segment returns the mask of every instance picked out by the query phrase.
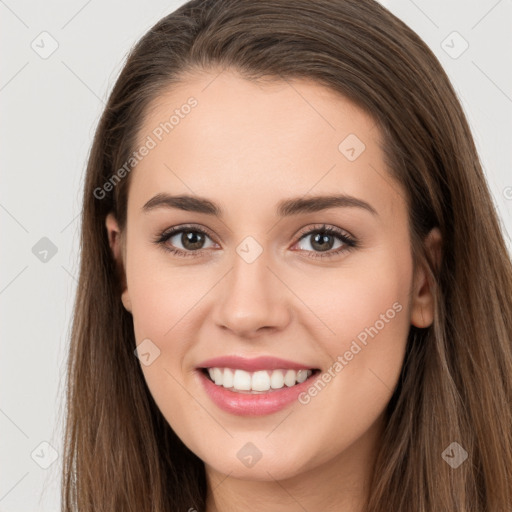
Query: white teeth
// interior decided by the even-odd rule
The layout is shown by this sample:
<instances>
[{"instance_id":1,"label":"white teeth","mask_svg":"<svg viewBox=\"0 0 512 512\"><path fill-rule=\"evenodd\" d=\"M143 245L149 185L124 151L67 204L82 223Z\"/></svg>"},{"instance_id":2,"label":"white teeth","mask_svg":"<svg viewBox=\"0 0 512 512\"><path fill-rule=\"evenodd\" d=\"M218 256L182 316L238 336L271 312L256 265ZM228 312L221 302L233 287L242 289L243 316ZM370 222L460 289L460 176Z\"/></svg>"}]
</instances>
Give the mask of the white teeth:
<instances>
[{"instance_id":1,"label":"white teeth","mask_svg":"<svg viewBox=\"0 0 512 512\"><path fill-rule=\"evenodd\" d=\"M308 377L307 372L307 370L302 369L297 372L297 382L300 383L304 382L307 378Z\"/></svg>"},{"instance_id":2,"label":"white teeth","mask_svg":"<svg viewBox=\"0 0 512 512\"><path fill-rule=\"evenodd\" d=\"M222 369L218 368L214 368L213 370L214 378L213 376L215 384L220 385L222 385L223 379L223 373Z\"/></svg>"},{"instance_id":3,"label":"white teeth","mask_svg":"<svg viewBox=\"0 0 512 512\"><path fill-rule=\"evenodd\" d=\"M284 385L284 376L282 371L273 371L270 378L270 385L272 389L279 389L283 387Z\"/></svg>"},{"instance_id":4,"label":"white teeth","mask_svg":"<svg viewBox=\"0 0 512 512\"><path fill-rule=\"evenodd\" d=\"M226 368L223 373L223 379L222 384L225 388L229 388L233 387L234 376L234 372L230 369Z\"/></svg>"},{"instance_id":5,"label":"white teeth","mask_svg":"<svg viewBox=\"0 0 512 512\"><path fill-rule=\"evenodd\" d=\"M240 390L251 390L251 376L248 372L238 369L234 371L233 386L234 388Z\"/></svg>"},{"instance_id":6,"label":"white teeth","mask_svg":"<svg viewBox=\"0 0 512 512\"><path fill-rule=\"evenodd\" d=\"M208 373L216 385L225 387L234 391L245 391L264 392L273 389L280 389L285 386L290 387L303 382L312 374L312 370L301 369L296 371L292 369L262 370L254 372L248 372L240 369L222 368L208 368Z\"/></svg>"},{"instance_id":7,"label":"white teeth","mask_svg":"<svg viewBox=\"0 0 512 512\"><path fill-rule=\"evenodd\" d=\"M289 387L293 386L296 382L296 373L295 371L290 369L291 370L287 370L284 376L284 384Z\"/></svg>"},{"instance_id":8,"label":"white teeth","mask_svg":"<svg viewBox=\"0 0 512 512\"><path fill-rule=\"evenodd\" d=\"M258 371L253 373L252 378L252 390L257 391L268 391L270 388L270 377L267 371Z\"/></svg>"}]
</instances>

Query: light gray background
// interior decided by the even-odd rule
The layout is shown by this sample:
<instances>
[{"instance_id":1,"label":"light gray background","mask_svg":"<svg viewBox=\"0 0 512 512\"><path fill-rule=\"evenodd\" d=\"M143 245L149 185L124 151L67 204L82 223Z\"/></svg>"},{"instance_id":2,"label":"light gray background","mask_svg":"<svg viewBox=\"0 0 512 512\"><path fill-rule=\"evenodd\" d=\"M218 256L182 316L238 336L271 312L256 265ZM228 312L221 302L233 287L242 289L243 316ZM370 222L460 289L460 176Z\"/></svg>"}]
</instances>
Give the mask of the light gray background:
<instances>
[{"instance_id":1,"label":"light gray background","mask_svg":"<svg viewBox=\"0 0 512 512\"><path fill-rule=\"evenodd\" d=\"M70 1L0 0L0 33L1 55L0 96L2 184L0 191L1 254L0 297L1 324L0 394L0 512L54 511L59 509L60 459L52 463L53 456L60 456L62 432L61 424L65 361L78 264L78 221L86 160L95 128L105 101L130 47L158 20L185 2L181 1L74 0ZM417 32L435 52L452 80L468 116L502 223L507 233L512 233L512 69L512 0L391 0L382 2ZM45 236L57 247L56 255L35 255L32 249ZM59 44L54 53L45 58L53 44ZM470 46L456 58L465 45L464 39Z\"/></svg>"}]
</instances>

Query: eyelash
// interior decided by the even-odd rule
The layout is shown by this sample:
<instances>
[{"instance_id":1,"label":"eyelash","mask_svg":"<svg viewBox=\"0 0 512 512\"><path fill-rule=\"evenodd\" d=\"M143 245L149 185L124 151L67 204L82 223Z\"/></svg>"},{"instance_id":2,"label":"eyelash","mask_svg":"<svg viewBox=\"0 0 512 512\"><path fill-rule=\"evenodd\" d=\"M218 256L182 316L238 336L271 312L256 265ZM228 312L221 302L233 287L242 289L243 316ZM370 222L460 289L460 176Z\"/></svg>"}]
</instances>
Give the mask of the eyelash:
<instances>
[{"instance_id":1,"label":"eyelash","mask_svg":"<svg viewBox=\"0 0 512 512\"><path fill-rule=\"evenodd\" d=\"M341 240L345 245L332 252L326 252L304 251L308 253L307 257L314 258L331 258L358 247L358 243L356 240L339 229L331 226L326 226L325 224L301 233L297 241L298 242L307 237L316 234L325 234L334 236ZM179 257L196 257L200 256L204 249L200 249L195 251L184 251L180 249L169 247L166 243L170 238L179 233L186 232L200 233L211 238L208 232L198 226L188 225L183 225L172 228L159 233L153 241L164 250Z\"/></svg>"}]
</instances>

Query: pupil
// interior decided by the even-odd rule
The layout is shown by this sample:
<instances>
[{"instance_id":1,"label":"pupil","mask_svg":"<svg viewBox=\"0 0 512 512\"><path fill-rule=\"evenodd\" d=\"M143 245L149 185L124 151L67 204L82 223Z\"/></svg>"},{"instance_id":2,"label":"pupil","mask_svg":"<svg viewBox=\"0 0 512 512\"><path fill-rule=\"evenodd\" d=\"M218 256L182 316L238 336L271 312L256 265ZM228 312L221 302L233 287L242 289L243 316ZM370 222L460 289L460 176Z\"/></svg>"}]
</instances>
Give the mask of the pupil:
<instances>
[{"instance_id":1,"label":"pupil","mask_svg":"<svg viewBox=\"0 0 512 512\"><path fill-rule=\"evenodd\" d=\"M193 232L184 232L182 235L182 239L181 241L184 247L191 250L195 249L199 249L204 241L204 237L201 233Z\"/></svg>"},{"instance_id":2,"label":"pupil","mask_svg":"<svg viewBox=\"0 0 512 512\"><path fill-rule=\"evenodd\" d=\"M319 233L314 236L312 246L318 245L318 249L322 251L331 249L332 247L332 239L330 244L328 239L332 238L330 235L322 234ZM327 248L326 246L327 243Z\"/></svg>"}]
</instances>

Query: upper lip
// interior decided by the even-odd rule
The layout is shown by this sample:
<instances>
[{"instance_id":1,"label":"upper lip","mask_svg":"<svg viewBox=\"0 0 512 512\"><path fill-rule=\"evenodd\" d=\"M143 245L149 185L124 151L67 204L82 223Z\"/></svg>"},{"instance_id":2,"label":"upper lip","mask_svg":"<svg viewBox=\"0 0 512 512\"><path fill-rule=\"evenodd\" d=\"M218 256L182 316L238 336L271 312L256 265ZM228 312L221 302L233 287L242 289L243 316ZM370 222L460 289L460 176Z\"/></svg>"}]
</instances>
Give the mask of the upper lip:
<instances>
[{"instance_id":1,"label":"upper lip","mask_svg":"<svg viewBox=\"0 0 512 512\"><path fill-rule=\"evenodd\" d=\"M196 368L231 368L244 370L250 372L261 370L288 369L313 369L314 367L310 365L306 365L296 362L270 356L261 356L253 358L248 358L232 355L222 356L209 359L202 362Z\"/></svg>"}]
</instances>

